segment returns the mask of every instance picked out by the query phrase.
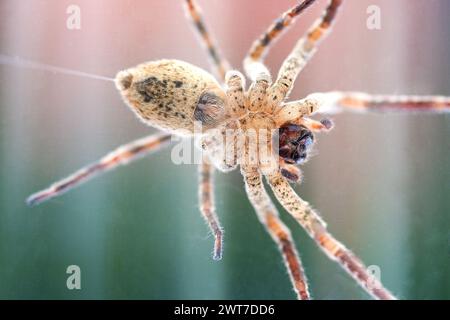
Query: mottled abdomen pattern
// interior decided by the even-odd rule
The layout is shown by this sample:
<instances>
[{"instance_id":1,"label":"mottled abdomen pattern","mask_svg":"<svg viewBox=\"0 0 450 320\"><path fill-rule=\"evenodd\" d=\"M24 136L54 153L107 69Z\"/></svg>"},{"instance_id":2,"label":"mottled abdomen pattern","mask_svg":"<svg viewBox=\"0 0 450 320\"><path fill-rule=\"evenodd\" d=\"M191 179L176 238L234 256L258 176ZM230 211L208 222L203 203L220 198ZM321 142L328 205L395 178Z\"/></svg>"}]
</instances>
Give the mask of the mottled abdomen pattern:
<instances>
[{"instance_id":1,"label":"mottled abdomen pattern","mask_svg":"<svg viewBox=\"0 0 450 320\"><path fill-rule=\"evenodd\" d=\"M119 72L116 77L116 85L125 101L138 116L142 120L149 125L178 134L191 134L194 129L194 112L202 96L206 93L220 99L225 99L225 95L214 77L205 71L186 62L175 60L160 60L141 64L133 68Z\"/></svg>"}]
</instances>

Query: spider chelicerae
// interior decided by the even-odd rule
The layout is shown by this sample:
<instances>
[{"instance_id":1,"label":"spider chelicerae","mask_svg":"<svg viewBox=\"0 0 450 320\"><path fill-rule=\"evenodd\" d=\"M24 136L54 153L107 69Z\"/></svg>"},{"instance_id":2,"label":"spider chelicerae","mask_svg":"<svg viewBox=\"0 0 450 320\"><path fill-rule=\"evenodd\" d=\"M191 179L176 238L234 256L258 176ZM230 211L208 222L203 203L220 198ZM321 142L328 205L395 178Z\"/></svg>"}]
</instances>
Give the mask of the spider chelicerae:
<instances>
[{"instance_id":1,"label":"spider chelicerae","mask_svg":"<svg viewBox=\"0 0 450 320\"><path fill-rule=\"evenodd\" d=\"M32 206L63 193L98 174L127 163L169 144L172 135L194 136L198 123L202 130L197 139L203 154L202 162L199 166L199 198L201 212L215 237L213 258L219 260L222 256L222 230L215 211L213 188L213 173L215 169L227 172L239 167L244 179L247 194L260 220L280 250L298 299L309 299L310 295L300 259L289 230L280 219L276 207L263 186L263 175L277 199L314 240L324 252L354 278L357 283L376 299L396 299L355 255L329 233L324 222L315 210L295 193L290 183L299 183L302 175L298 166L306 161L314 141L314 133L331 130L333 124L327 118L317 121L308 117L315 113L329 113L345 109L359 111L387 111L391 110L445 112L450 112L450 98L439 96L398 96L376 95L354 92L340 92L314 93L299 101L286 102L296 78L316 51L319 43L330 31L343 0L330 0L323 14L297 43L283 63L274 82L263 60L271 45L288 26L316 0L301 1L283 14L254 43L244 61L244 69L252 84L246 89L244 76L239 71L229 70L228 63L222 58L206 28L199 9L194 1L186 0L186 10L208 51L213 68L223 85L207 72L188 63L176 60L162 60L145 63L118 73L116 77L116 85L124 100L142 121L165 132L134 141L119 148L96 162L53 184L48 188L30 196L27 201Z\"/></svg>"}]
</instances>

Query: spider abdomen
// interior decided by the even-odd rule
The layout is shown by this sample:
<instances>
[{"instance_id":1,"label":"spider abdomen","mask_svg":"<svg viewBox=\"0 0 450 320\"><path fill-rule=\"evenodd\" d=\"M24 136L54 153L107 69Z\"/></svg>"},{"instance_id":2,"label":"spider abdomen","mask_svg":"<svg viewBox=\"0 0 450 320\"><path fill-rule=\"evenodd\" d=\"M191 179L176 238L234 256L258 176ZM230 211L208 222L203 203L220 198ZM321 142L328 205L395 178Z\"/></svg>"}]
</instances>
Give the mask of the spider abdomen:
<instances>
[{"instance_id":1,"label":"spider abdomen","mask_svg":"<svg viewBox=\"0 0 450 320\"><path fill-rule=\"evenodd\" d=\"M194 122L197 120L201 122L210 120L211 113L215 119L221 118L225 98L225 94L213 76L201 69L188 63L177 60L161 60L145 63L118 73L116 77L116 85L124 100L137 115L141 119L149 125L178 134L192 134L194 130Z\"/></svg>"}]
</instances>

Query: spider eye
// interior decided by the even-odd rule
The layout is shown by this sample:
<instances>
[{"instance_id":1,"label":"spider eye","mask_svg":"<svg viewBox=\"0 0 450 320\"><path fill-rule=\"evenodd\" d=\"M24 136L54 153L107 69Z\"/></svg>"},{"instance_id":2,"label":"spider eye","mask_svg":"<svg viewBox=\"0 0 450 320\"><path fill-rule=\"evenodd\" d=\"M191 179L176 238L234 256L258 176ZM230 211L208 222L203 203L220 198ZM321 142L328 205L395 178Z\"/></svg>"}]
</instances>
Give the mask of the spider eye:
<instances>
[{"instance_id":1,"label":"spider eye","mask_svg":"<svg viewBox=\"0 0 450 320\"><path fill-rule=\"evenodd\" d=\"M303 163L306 159L309 151L314 141L314 137L311 131L304 126L300 125L292 124L287 124L282 126L279 130L279 156L284 159L288 163L294 164L299 164Z\"/></svg>"}]
</instances>

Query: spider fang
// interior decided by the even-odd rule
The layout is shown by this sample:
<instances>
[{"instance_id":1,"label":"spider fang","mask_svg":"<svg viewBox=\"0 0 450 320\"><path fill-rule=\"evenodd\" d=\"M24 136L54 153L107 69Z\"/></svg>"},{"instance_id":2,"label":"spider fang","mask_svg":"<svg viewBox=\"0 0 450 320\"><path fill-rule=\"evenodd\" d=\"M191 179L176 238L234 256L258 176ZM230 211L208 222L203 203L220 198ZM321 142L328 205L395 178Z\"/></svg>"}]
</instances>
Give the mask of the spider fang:
<instances>
[{"instance_id":1,"label":"spider fang","mask_svg":"<svg viewBox=\"0 0 450 320\"><path fill-rule=\"evenodd\" d=\"M287 124L282 126L279 130L279 153L280 157L284 159L287 163L294 164L300 164L304 162L307 158L307 154L314 141L314 137L311 131L302 125L292 124Z\"/></svg>"}]
</instances>

